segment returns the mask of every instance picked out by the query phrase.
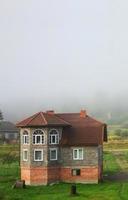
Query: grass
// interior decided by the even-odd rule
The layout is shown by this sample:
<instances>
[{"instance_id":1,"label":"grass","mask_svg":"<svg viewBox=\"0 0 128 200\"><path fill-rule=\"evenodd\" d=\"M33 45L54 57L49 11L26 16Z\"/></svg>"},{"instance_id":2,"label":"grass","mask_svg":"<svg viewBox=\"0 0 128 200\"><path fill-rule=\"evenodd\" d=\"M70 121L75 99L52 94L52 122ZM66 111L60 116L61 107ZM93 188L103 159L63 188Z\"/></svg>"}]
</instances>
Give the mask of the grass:
<instances>
[{"instance_id":1,"label":"grass","mask_svg":"<svg viewBox=\"0 0 128 200\"><path fill-rule=\"evenodd\" d=\"M124 150L128 151L128 140L111 140L107 143L104 143L104 151L117 151L115 150L119 151Z\"/></svg>"},{"instance_id":2,"label":"grass","mask_svg":"<svg viewBox=\"0 0 128 200\"><path fill-rule=\"evenodd\" d=\"M16 190L10 189L11 185L8 183L6 183L4 187L0 187L0 194L2 194L1 197L3 194L3 199L14 200L20 200L24 199L31 200L40 200L42 199L47 200L51 199L54 200L66 200L74 198L69 195L70 184L62 184L51 186L26 187L28 188L23 190L19 189L14 189ZM79 193L78 194L74 199L82 200L84 199L85 200L89 199L94 200L104 199L105 200L114 200L112 199L119 200L126 197L128 193L127 187L128 189L128 183L124 183L122 186L120 183L111 183L107 182L97 185L87 185L77 184L77 189ZM6 191L4 190L5 186L7 188Z\"/></svg>"},{"instance_id":3,"label":"grass","mask_svg":"<svg viewBox=\"0 0 128 200\"><path fill-rule=\"evenodd\" d=\"M62 183L50 186L27 186L26 189L12 189L12 186L19 177L19 173L18 152L18 146L13 147L9 145L0 146L0 200L57 200L67 200L71 199L80 200L128 200L128 181L121 182L115 181L110 181L106 180L99 184L77 184L78 195L74 197L70 196L70 184ZM104 151L104 175L111 175L119 172L128 170L128 165L127 167L128 159L128 142L121 142L117 145L115 142L112 146L112 143L105 144ZM16 158L8 162L5 158L8 154L8 153ZM4 163L2 162L4 159Z\"/></svg>"},{"instance_id":4,"label":"grass","mask_svg":"<svg viewBox=\"0 0 128 200\"><path fill-rule=\"evenodd\" d=\"M114 156L112 152L104 152L104 172L105 176L107 174L113 174L119 171L121 171L121 168L119 164L117 163L116 156Z\"/></svg>"}]
</instances>

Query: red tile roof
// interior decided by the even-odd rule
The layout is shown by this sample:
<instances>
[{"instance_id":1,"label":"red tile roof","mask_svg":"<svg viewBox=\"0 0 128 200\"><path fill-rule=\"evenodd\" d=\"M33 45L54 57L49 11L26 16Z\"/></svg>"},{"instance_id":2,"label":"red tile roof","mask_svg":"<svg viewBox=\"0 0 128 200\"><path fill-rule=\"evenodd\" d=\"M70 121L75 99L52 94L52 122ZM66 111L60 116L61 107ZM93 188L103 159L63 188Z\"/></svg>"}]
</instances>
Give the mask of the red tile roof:
<instances>
[{"instance_id":1,"label":"red tile roof","mask_svg":"<svg viewBox=\"0 0 128 200\"><path fill-rule=\"evenodd\" d=\"M16 124L18 128L19 127L28 127L47 126L55 125L58 126L65 126L69 125L69 123L60 118L55 115L51 113L38 112L40 113L35 113L37 114L33 115L30 117Z\"/></svg>"},{"instance_id":2,"label":"red tile roof","mask_svg":"<svg viewBox=\"0 0 128 200\"><path fill-rule=\"evenodd\" d=\"M85 117L81 117L80 113L59 113L61 114L56 114L56 116L66 121L72 125L72 126L79 127L91 126L92 128L92 126L95 127L101 125L103 125L103 123L99 121L98 121L95 119L87 115Z\"/></svg>"},{"instance_id":3,"label":"red tile roof","mask_svg":"<svg viewBox=\"0 0 128 200\"><path fill-rule=\"evenodd\" d=\"M17 127L34 127L53 126L64 126L63 130L61 142L61 145L86 145L93 145L102 144L104 139L105 142L107 139L107 133L106 124L103 123L96 120L89 116L84 112L79 113L61 113L56 114L53 112L40 112L22 121L17 124Z\"/></svg>"},{"instance_id":4,"label":"red tile roof","mask_svg":"<svg viewBox=\"0 0 128 200\"><path fill-rule=\"evenodd\" d=\"M107 135L106 124L103 123L87 115L85 116L87 117L81 117L80 113L74 113L66 114L68 113L65 113L61 114L57 114L57 116L71 124L71 127L67 129L68 128L64 128L63 134L61 142L62 145L71 145L69 146L76 145L74 146L81 145L94 145L101 144L104 142L102 141L107 141Z\"/></svg>"}]
</instances>

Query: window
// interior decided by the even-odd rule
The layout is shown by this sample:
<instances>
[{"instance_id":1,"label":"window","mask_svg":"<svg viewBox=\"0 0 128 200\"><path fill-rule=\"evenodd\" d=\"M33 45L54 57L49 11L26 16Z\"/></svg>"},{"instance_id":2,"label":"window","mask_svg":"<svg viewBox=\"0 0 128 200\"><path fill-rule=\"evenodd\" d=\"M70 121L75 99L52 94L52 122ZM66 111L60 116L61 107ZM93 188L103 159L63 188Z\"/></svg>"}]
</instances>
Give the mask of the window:
<instances>
[{"instance_id":1,"label":"window","mask_svg":"<svg viewBox=\"0 0 128 200\"><path fill-rule=\"evenodd\" d=\"M51 150L50 148L50 160L57 160L57 149L56 148L52 148Z\"/></svg>"},{"instance_id":2,"label":"window","mask_svg":"<svg viewBox=\"0 0 128 200\"><path fill-rule=\"evenodd\" d=\"M58 144L59 142L59 134L57 130L54 129L50 131L50 144Z\"/></svg>"},{"instance_id":3,"label":"window","mask_svg":"<svg viewBox=\"0 0 128 200\"><path fill-rule=\"evenodd\" d=\"M25 130L23 133L23 144L29 144L29 135L27 131Z\"/></svg>"},{"instance_id":4,"label":"window","mask_svg":"<svg viewBox=\"0 0 128 200\"><path fill-rule=\"evenodd\" d=\"M42 130L38 129L39 130L35 130L33 134L33 144L44 144L44 134Z\"/></svg>"},{"instance_id":5,"label":"window","mask_svg":"<svg viewBox=\"0 0 128 200\"><path fill-rule=\"evenodd\" d=\"M35 150L34 151L34 161L43 161L43 150L38 149L40 150L37 149Z\"/></svg>"},{"instance_id":6,"label":"window","mask_svg":"<svg viewBox=\"0 0 128 200\"><path fill-rule=\"evenodd\" d=\"M23 161L27 161L28 159L28 150L24 149L23 152Z\"/></svg>"},{"instance_id":7,"label":"window","mask_svg":"<svg viewBox=\"0 0 128 200\"><path fill-rule=\"evenodd\" d=\"M77 149L73 149L73 160L83 160L83 149L81 148Z\"/></svg>"},{"instance_id":8,"label":"window","mask_svg":"<svg viewBox=\"0 0 128 200\"><path fill-rule=\"evenodd\" d=\"M72 169L72 176L80 176L80 169Z\"/></svg>"}]
</instances>

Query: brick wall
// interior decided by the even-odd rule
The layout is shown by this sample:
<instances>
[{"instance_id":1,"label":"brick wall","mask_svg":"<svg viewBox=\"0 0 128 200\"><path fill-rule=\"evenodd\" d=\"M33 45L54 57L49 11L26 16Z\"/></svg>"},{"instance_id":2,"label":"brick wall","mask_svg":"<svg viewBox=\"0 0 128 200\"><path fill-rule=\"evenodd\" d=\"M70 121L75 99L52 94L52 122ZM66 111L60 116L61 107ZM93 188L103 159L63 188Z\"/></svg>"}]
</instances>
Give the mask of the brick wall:
<instances>
[{"instance_id":1,"label":"brick wall","mask_svg":"<svg viewBox=\"0 0 128 200\"><path fill-rule=\"evenodd\" d=\"M29 168L21 167L21 180L25 180L25 183L28 185L46 185L48 182L48 171L46 167L38 167L34 168L36 167L31 168L33 167Z\"/></svg>"},{"instance_id":2,"label":"brick wall","mask_svg":"<svg viewBox=\"0 0 128 200\"><path fill-rule=\"evenodd\" d=\"M46 185L48 182L48 172L47 168L43 167L42 168L40 167L35 167L37 168L32 168L30 169L31 173L30 171L31 181L31 185Z\"/></svg>"},{"instance_id":3,"label":"brick wall","mask_svg":"<svg viewBox=\"0 0 128 200\"><path fill-rule=\"evenodd\" d=\"M25 182L28 186L29 185L31 184L30 177L30 168L28 167L21 167L21 180L25 180Z\"/></svg>"},{"instance_id":4,"label":"brick wall","mask_svg":"<svg viewBox=\"0 0 128 200\"><path fill-rule=\"evenodd\" d=\"M55 182L53 183L61 181L60 178L60 167L49 167L48 170L48 183L52 183Z\"/></svg>"},{"instance_id":5,"label":"brick wall","mask_svg":"<svg viewBox=\"0 0 128 200\"><path fill-rule=\"evenodd\" d=\"M89 166L85 168L80 168L80 176L73 176L72 173L71 174L73 168L68 167L66 168L61 168L60 171L60 177L61 181L66 182L74 182L89 183L98 183L98 167L91 167Z\"/></svg>"},{"instance_id":6,"label":"brick wall","mask_svg":"<svg viewBox=\"0 0 128 200\"><path fill-rule=\"evenodd\" d=\"M89 166L85 168L80 168L80 175L78 176L73 176L72 173L72 169L75 169L70 167L62 168L57 168L53 167L45 168L46 167L26 168L22 167L21 170L21 179L25 181L27 185L46 185L50 183L62 181L60 182L73 182L90 183L98 183L99 171L98 167L91 167Z\"/></svg>"}]
</instances>

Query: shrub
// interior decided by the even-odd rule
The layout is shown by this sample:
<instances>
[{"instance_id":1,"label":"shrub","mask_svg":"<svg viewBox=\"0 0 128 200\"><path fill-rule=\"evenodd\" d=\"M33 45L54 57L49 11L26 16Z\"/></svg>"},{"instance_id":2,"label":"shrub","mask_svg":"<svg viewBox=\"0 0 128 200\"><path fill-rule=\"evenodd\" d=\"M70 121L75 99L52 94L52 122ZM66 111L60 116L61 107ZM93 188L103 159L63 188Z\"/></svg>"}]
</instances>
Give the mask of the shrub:
<instances>
[{"instance_id":1,"label":"shrub","mask_svg":"<svg viewBox=\"0 0 128 200\"><path fill-rule=\"evenodd\" d=\"M9 153L3 154L2 159L1 157L1 162L4 164L10 164L17 161L18 159L17 155L16 154L12 154L10 151Z\"/></svg>"}]
</instances>

